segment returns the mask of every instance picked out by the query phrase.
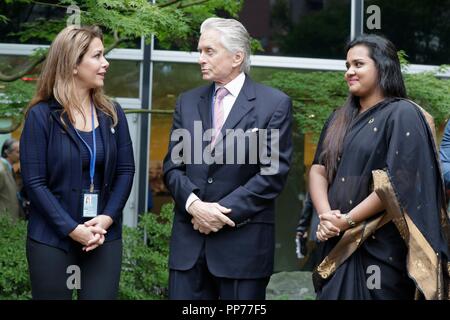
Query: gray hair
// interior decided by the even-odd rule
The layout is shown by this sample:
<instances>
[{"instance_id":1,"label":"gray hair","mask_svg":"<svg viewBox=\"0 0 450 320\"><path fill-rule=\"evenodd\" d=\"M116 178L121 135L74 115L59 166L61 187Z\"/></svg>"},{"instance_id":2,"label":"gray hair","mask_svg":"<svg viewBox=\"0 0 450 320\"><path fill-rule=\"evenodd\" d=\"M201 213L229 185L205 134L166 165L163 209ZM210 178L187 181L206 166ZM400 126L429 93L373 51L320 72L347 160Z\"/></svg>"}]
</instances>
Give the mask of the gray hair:
<instances>
[{"instance_id":1,"label":"gray hair","mask_svg":"<svg viewBox=\"0 0 450 320\"><path fill-rule=\"evenodd\" d=\"M251 53L250 42L250 36L245 27L238 21L234 19L214 18L207 18L202 24L200 28L201 35L205 30L212 29L220 32L221 36L220 40L222 45L230 52L234 54L239 51L244 52L244 59L239 69L247 74L250 70L250 57Z\"/></svg>"},{"instance_id":2,"label":"gray hair","mask_svg":"<svg viewBox=\"0 0 450 320\"><path fill-rule=\"evenodd\" d=\"M14 144L18 142L18 140L12 138L8 138L10 139L5 140L2 146L1 151L1 157L2 157L6 159L11 152L12 152Z\"/></svg>"}]
</instances>

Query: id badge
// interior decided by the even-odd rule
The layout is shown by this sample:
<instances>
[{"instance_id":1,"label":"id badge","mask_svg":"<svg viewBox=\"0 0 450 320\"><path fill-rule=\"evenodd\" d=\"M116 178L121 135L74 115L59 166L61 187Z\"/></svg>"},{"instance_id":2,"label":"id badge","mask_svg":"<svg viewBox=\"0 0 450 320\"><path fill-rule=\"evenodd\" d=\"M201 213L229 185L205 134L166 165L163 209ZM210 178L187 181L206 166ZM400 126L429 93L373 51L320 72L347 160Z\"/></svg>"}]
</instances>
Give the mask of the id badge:
<instances>
[{"instance_id":1,"label":"id badge","mask_svg":"<svg viewBox=\"0 0 450 320\"><path fill-rule=\"evenodd\" d=\"M89 218L96 217L98 212L98 195L99 197L98 191L95 191L91 192L88 190L83 190L82 197L82 214L83 218Z\"/></svg>"}]
</instances>

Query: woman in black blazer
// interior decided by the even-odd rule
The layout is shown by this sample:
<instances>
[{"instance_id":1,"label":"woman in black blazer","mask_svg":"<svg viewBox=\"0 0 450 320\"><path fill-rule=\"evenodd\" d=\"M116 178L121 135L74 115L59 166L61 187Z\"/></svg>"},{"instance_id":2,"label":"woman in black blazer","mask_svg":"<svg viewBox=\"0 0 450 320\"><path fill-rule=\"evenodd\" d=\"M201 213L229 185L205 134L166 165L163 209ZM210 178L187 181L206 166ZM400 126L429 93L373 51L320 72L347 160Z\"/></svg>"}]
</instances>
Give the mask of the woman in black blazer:
<instances>
[{"instance_id":1,"label":"woman in black blazer","mask_svg":"<svg viewBox=\"0 0 450 320\"><path fill-rule=\"evenodd\" d=\"M37 91L27 111L25 123L21 138L21 153L20 157L23 180L31 202L27 243L27 256L32 288L33 299L71 299L73 289L78 289L78 299L113 299L117 296L120 276L122 253L121 229L122 225L122 212L131 190L135 170L132 146L126 118L121 107L107 98L102 91L104 79L109 64L105 58L101 30L96 27L85 27L69 26L59 33L50 47L37 87Z\"/></svg>"}]
</instances>

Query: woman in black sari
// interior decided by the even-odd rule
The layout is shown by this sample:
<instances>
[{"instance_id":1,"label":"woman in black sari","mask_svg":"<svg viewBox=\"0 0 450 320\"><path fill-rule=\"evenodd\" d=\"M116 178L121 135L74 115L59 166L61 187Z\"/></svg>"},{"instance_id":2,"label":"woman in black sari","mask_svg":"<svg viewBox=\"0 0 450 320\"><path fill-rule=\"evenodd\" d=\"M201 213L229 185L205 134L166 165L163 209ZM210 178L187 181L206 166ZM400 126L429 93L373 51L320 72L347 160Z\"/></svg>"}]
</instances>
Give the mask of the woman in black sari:
<instances>
[{"instance_id":1,"label":"woman in black sari","mask_svg":"<svg viewBox=\"0 0 450 320\"><path fill-rule=\"evenodd\" d=\"M323 260L313 274L318 299L412 299L422 297L428 299L448 299L448 217L446 213L444 191L434 138L434 125L430 116L416 104L406 99L406 91L396 50L389 40L373 35L364 35L350 43L347 48L347 70L345 77L349 87L349 96L345 105L333 113L324 126L310 173L310 191L313 202L320 218L317 234L318 239L323 242Z\"/></svg>"}]
</instances>

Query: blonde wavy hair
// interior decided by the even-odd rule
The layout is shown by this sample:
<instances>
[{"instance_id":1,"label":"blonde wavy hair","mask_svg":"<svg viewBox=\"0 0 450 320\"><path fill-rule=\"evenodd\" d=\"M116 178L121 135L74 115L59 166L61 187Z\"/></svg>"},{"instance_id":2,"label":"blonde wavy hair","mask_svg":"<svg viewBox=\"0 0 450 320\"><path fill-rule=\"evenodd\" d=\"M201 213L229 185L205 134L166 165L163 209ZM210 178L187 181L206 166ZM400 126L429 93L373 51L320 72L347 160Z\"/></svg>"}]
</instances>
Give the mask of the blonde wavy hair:
<instances>
[{"instance_id":1,"label":"blonde wavy hair","mask_svg":"<svg viewBox=\"0 0 450 320\"><path fill-rule=\"evenodd\" d=\"M50 47L39 78L37 85L36 93L29 104L27 112L38 103L53 98L59 102L63 108L61 119L64 124L63 116L66 112L71 124L75 123L73 114L73 110L76 110L82 114L82 102L75 89L76 85L73 72L76 66L80 64L84 55L85 55L92 40L98 37L103 43L103 35L100 29L96 26L87 26L79 27L71 25L65 28L55 38ZM94 104L98 110L100 110L111 118L113 122L113 126L116 126L118 121L117 114L114 104L104 93L102 88L95 88L90 90Z\"/></svg>"}]
</instances>

